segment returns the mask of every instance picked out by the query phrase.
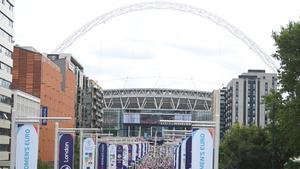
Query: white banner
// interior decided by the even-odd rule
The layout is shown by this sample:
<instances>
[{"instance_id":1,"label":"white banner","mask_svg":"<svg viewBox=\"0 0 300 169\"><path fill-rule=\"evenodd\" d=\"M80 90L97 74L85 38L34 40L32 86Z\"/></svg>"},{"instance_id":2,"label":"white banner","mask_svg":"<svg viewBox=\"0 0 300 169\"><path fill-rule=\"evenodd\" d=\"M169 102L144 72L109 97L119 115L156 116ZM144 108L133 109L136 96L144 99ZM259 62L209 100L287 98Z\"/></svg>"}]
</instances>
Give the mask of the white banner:
<instances>
[{"instance_id":1,"label":"white banner","mask_svg":"<svg viewBox=\"0 0 300 169\"><path fill-rule=\"evenodd\" d=\"M82 159L83 163L83 169L95 169L95 149L96 147L95 142L93 138L85 138L83 142L83 161Z\"/></svg>"},{"instance_id":2,"label":"white banner","mask_svg":"<svg viewBox=\"0 0 300 169\"><path fill-rule=\"evenodd\" d=\"M34 125L27 124L26 125L22 125L18 127L17 127L16 156L16 169L37 169L38 153L38 129L33 126Z\"/></svg>"},{"instance_id":3,"label":"white banner","mask_svg":"<svg viewBox=\"0 0 300 169\"><path fill-rule=\"evenodd\" d=\"M116 169L116 158L117 160L116 153L116 145L109 145L108 148L108 168L111 169Z\"/></svg>"},{"instance_id":4,"label":"white banner","mask_svg":"<svg viewBox=\"0 0 300 169\"><path fill-rule=\"evenodd\" d=\"M138 146L139 151L138 149L138 156L140 160L142 157L142 143L139 143Z\"/></svg>"},{"instance_id":5,"label":"white banner","mask_svg":"<svg viewBox=\"0 0 300 169\"><path fill-rule=\"evenodd\" d=\"M133 162L136 162L136 157L137 155L136 150L137 152L137 148L136 144L132 144L132 158Z\"/></svg>"},{"instance_id":6,"label":"white banner","mask_svg":"<svg viewBox=\"0 0 300 169\"><path fill-rule=\"evenodd\" d=\"M213 167L213 142L214 144L213 130L210 130L206 128L201 128L193 132L192 139L192 169L212 169Z\"/></svg>"},{"instance_id":7,"label":"white banner","mask_svg":"<svg viewBox=\"0 0 300 169\"><path fill-rule=\"evenodd\" d=\"M176 149L176 169L180 169L179 162L179 147L180 149L179 145Z\"/></svg>"},{"instance_id":8,"label":"white banner","mask_svg":"<svg viewBox=\"0 0 300 169\"><path fill-rule=\"evenodd\" d=\"M180 169L185 169L186 161L186 140L187 142L186 138L182 143L181 148L181 165Z\"/></svg>"},{"instance_id":9,"label":"white banner","mask_svg":"<svg viewBox=\"0 0 300 169\"><path fill-rule=\"evenodd\" d=\"M123 168L126 168L124 167L128 168L128 145L123 145Z\"/></svg>"}]
</instances>

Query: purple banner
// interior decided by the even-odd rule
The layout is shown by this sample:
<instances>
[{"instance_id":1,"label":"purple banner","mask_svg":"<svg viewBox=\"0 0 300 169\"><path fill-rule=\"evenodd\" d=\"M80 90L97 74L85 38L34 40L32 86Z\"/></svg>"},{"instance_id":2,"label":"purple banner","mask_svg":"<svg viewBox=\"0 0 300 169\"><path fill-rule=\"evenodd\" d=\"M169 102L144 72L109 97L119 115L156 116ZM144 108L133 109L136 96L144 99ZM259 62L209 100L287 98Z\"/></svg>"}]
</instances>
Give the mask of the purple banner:
<instances>
[{"instance_id":1,"label":"purple banner","mask_svg":"<svg viewBox=\"0 0 300 169\"><path fill-rule=\"evenodd\" d=\"M191 136L187 139L186 144L186 169L187 169L191 168L192 162L192 138Z\"/></svg>"},{"instance_id":2,"label":"purple banner","mask_svg":"<svg viewBox=\"0 0 300 169\"><path fill-rule=\"evenodd\" d=\"M73 166L74 155L73 157L74 151L74 138L72 134L61 134L59 140L59 169L71 169L75 168Z\"/></svg>"},{"instance_id":3,"label":"purple banner","mask_svg":"<svg viewBox=\"0 0 300 169\"><path fill-rule=\"evenodd\" d=\"M132 145L130 144L128 144L128 162L129 166L130 166L133 160L132 157Z\"/></svg>"},{"instance_id":4,"label":"purple banner","mask_svg":"<svg viewBox=\"0 0 300 169\"><path fill-rule=\"evenodd\" d=\"M117 153L116 165L117 169L122 169L123 165L123 146L121 145L117 145L116 155Z\"/></svg>"},{"instance_id":5,"label":"purple banner","mask_svg":"<svg viewBox=\"0 0 300 169\"><path fill-rule=\"evenodd\" d=\"M107 144L105 143L101 143L99 144L98 153L98 169L107 169Z\"/></svg>"},{"instance_id":6,"label":"purple banner","mask_svg":"<svg viewBox=\"0 0 300 169\"><path fill-rule=\"evenodd\" d=\"M144 149L143 144L144 143L141 143L141 157L142 159L144 155L143 152L144 154L143 147Z\"/></svg>"},{"instance_id":7,"label":"purple banner","mask_svg":"<svg viewBox=\"0 0 300 169\"><path fill-rule=\"evenodd\" d=\"M136 151L136 160L134 161L138 161L139 159L139 144L136 144L136 148L137 146Z\"/></svg>"},{"instance_id":8,"label":"purple banner","mask_svg":"<svg viewBox=\"0 0 300 169\"><path fill-rule=\"evenodd\" d=\"M179 152L178 161L178 165L180 169L181 166L181 144L179 147Z\"/></svg>"}]
</instances>

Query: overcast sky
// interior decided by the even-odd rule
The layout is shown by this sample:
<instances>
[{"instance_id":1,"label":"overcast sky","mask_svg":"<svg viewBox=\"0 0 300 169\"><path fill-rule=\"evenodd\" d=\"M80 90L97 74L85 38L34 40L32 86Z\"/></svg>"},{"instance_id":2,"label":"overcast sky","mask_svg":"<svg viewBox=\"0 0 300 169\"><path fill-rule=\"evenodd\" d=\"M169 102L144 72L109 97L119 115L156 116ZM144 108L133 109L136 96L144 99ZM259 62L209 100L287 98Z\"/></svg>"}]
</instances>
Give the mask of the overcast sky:
<instances>
[{"instance_id":1,"label":"overcast sky","mask_svg":"<svg viewBox=\"0 0 300 169\"><path fill-rule=\"evenodd\" d=\"M270 72L268 68L257 55L238 39L227 31L206 19L192 14L169 10L149 10L145 11L135 12L114 18L96 27L76 41L73 45L66 49L64 53L71 53L84 67L85 74L96 80L104 89L113 88L156 87L205 90L210 91L221 87L248 69L265 69ZM144 1L135 0L16 0L14 25L15 31L15 43L24 46L32 46L41 52L50 53L65 39L71 34L89 21L105 13L120 7ZM300 19L300 0L225 0L177 0L169 2L179 2L203 9L221 17L242 31L253 40L270 55L275 51L274 43L271 37L272 30L277 31L290 21Z\"/></svg>"}]
</instances>

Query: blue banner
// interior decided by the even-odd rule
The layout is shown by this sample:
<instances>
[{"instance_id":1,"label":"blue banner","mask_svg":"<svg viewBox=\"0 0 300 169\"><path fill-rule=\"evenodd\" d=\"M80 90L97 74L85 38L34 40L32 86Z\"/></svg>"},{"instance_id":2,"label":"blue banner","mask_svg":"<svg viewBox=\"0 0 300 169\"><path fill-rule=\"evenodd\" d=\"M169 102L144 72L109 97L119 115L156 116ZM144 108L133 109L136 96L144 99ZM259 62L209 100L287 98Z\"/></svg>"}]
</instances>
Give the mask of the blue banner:
<instances>
[{"instance_id":1,"label":"blue banner","mask_svg":"<svg viewBox=\"0 0 300 169\"><path fill-rule=\"evenodd\" d=\"M123 165L122 162L123 164L123 146L121 145L117 145L117 151L116 149L117 154L116 152L117 155L116 164L117 169L122 169Z\"/></svg>"},{"instance_id":2,"label":"blue banner","mask_svg":"<svg viewBox=\"0 0 300 169\"><path fill-rule=\"evenodd\" d=\"M130 167L131 165L133 160L132 155L132 145L130 144L128 144L128 163Z\"/></svg>"},{"instance_id":3,"label":"blue banner","mask_svg":"<svg viewBox=\"0 0 300 169\"><path fill-rule=\"evenodd\" d=\"M136 144L136 160L134 161L138 161L139 159L139 144Z\"/></svg>"},{"instance_id":4,"label":"blue banner","mask_svg":"<svg viewBox=\"0 0 300 169\"><path fill-rule=\"evenodd\" d=\"M99 144L98 153L98 169L107 169L107 144L105 143L101 143Z\"/></svg>"},{"instance_id":5,"label":"blue banner","mask_svg":"<svg viewBox=\"0 0 300 169\"><path fill-rule=\"evenodd\" d=\"M187 139L186 144L186 169L190 169L192 164L192 138L191 136Z\"/></svg>"},{"instance_id":6,"label":"blue banner","mask_svg":"<svg viewBox=\"0 0 300 169\"><path fill-rule=\"evenodd\" d=\"M59 140L59 169L72 169L74 168L73 164L74 156L73 157L74 151L74 136L71 134L61 134Z\"/></svg>"},{"instance_id":7,"label":"blue banner","mask_svg":"<svg viewBox=\"0 0 300 169\"><path fill-rule=\"evenodd\" d=\"M44 117L48 117L48 107L47 106L43 106L42 109L42 111L41 116ZM46 119L42 119L41 121L42 125L47 125L47 120Z\"/></svg>"}]
</instances>

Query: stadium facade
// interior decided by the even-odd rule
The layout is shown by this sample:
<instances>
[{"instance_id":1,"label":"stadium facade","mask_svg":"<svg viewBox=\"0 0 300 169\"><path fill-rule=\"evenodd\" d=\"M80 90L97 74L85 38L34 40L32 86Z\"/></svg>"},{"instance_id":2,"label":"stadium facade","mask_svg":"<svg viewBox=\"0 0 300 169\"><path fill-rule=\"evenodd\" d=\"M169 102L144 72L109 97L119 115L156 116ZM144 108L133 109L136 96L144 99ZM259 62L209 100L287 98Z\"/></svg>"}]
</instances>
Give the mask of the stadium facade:
<instances>
[{"instance_id":1,"label":"stadium facade","mask_svg":"<svg viewBox=\"0 0 300 169\"><path fill-rule=\"evenodd\" d=\"M133 89L116 89L104 90L104 106L103 131L106 133L110 133L119 136L137 136L152 137L157 131L157 136L163 136L163 130L190 130L191 126L184 123L179 123L175 125L162 124L159 120L169 120L192 121L213 121L213 116L211 111L212 93L203 91L191 90L164 89L148 88L140 89L137 88Z\"/></svg>"}]
</instances>

